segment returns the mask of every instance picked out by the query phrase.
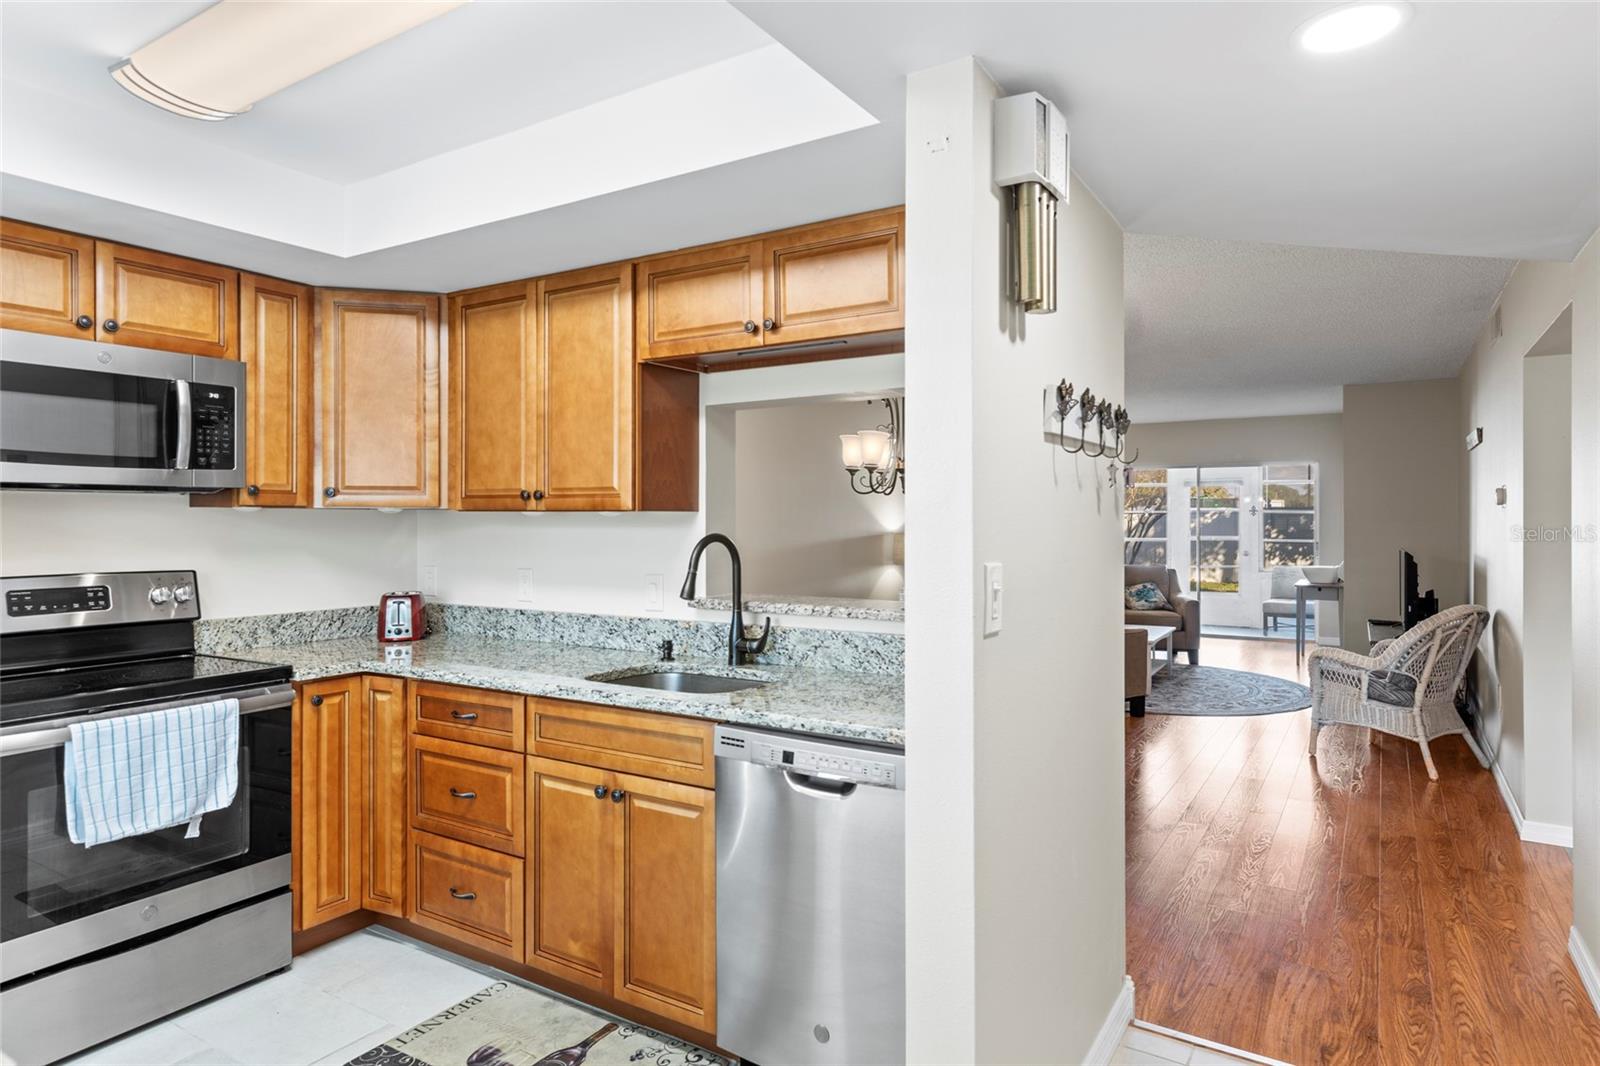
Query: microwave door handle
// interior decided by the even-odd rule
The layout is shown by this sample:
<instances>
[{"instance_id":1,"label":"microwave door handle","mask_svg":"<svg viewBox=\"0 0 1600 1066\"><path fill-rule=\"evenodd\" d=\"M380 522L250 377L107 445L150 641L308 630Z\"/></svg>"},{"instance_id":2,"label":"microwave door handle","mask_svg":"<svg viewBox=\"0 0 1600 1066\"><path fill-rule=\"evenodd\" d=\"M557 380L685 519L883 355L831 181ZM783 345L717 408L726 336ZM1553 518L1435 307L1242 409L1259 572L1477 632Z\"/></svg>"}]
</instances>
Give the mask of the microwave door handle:
<instances>
[{"instance_id":1,"label":"microwave door handle","mask_svg":"<svg viewBox=\"0 0 1600 1066\"><path fill-rule=\"evenodd\" d=\"M191 385L187 379L180 379L173 382L175 397L177 439L175 448L173 469L182 471L191 469L192 427L193 423Z\"/></svg>"}]
</instances>

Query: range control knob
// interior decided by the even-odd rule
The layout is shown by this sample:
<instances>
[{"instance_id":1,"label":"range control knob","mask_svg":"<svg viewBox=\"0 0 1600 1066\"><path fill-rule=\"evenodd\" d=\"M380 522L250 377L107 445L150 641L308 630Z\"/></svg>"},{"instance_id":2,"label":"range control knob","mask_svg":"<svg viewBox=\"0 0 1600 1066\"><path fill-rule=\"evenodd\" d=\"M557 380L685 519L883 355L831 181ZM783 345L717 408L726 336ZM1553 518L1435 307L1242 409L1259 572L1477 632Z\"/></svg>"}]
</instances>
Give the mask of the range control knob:
<instances>
[{"instance_id":1,"label":"range control knob","mask_svg":"<svg viewBox=\"0 0 1600 1066\"><path fill-rule=\"evenodd\" d=\"M190 602L193 597L193 587L187 584L183 584L174 587L172 590L173 597L176 602L181 604Z\"/></svg>"},{"instance_id":2,"label":"range control knob","mask_svg":"<svg viewBox=\"0 0 1600 1066\"><path fill-rule=\"evenodd\" d=\"M149 593L149 599L152 605L160 606L169 602L173 596L172 590L167 587L153 587Z\"/></svg>"}]
</instances>

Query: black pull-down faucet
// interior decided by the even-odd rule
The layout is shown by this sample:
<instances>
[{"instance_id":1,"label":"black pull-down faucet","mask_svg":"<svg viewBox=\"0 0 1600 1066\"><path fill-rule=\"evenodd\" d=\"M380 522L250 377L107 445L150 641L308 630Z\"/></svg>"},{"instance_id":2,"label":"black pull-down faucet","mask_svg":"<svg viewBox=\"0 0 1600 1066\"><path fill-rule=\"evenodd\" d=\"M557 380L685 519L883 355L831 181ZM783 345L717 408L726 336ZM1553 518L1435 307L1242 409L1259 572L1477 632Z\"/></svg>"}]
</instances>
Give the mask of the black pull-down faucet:
<instances>
[{"instance_id":1,"label":"black pull-down faucet","mask_svg":"<svg viewBox=\"0 0 1600 1066\"><path fill-rule=\"evenodd\" d=\"M771 618L765 619L761 635L757 638L746 638L743 615L742 592L742 569L740 555L734 543L725 535L718 533L708 533L698 541L691 552L687 574L679 596L686 601L694 599L700 560L706 547L713 543L719 543L728 550L732 566L732 614L729 627L728 644L728 665L739 666L743 657L758 655L767 650L771 628Z\"/></svg>"}]
</instances>

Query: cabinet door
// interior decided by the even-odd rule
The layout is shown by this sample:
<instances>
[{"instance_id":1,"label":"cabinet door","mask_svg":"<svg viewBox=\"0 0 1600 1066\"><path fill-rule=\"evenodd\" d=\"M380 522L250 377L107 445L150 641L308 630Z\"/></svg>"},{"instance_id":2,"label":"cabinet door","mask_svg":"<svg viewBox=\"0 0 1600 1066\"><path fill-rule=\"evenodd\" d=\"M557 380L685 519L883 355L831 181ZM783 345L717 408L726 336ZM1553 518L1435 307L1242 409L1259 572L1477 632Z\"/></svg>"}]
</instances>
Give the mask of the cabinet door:
<instances>
[{"instance_id":1,"label":"cabinet door","mask_svg":"<svg viewBox=\"0 0 1600 1066\"><path fill-rule=\"evenodd\" d=\"M346 677L302 685L296 705L295 774L293 797L298 843L293 880L300 928L306 929L362 908L361 871L364 802L360 794L361 734L361 679Z\"/></svg>"},{"instance_id":2,"label":"cabinet door","mask_svg":"<svg viewBox=\"0 0 1600 1066\"><path fill-rule=\"evenodd\" d=\"M439 298L435 295L321 290L318 305L318 351L323 389L321 499L322 506L389 507L437 507L439 503Z\"/></svg>"},{"instance_id":3,"label":"cabinet door","mask_svg":"<svg viewBox=\"0 0 1600 1066\"><path fill-rule=\"evenodd\" d=\"M765 245L766 319L765 344L783 344L904 329L904 212L902 208L788 231L769 239Z\"/></svg>"},{"instance_id":4,"label":"cabinet door","mask_svg":"<svg viewBox=\"0 0 1600 1066\"><path fill-rule=\"evenodd\" d=\"M247 369L246 451L247 487L238 493L239 504L268 507L307 507L313 504L312 467L312 330L314 311L310 287L249 274L240 274L241 358Z\"/></svg>"},{"instance_id":5,"label":"cabinet door","mask_svg":"<svg viewBox=\"0 0 1600 1066\"><path fill-rule=\"evenodd\" d=\"M97 339L103 343L124 344L189 354L228 358L238 357L238 272L227 267L102 241L95 244L96 304L99 321Z\"/></svg>"},{"instance_id":6,"label":"cabinet door","mask_svg":"<svg viewBox=\"0 0 1600 1066\"><path fill-rule=\"evenodd\" d=\"M406 787L408 720L404 680L370 675L364 678L361 727L362 787L361 797L365 805L362 857L362 896L364 909L397 916L404 914L406 843Z\"/></svg>"},{"instance_id":7,"label":"cabinet door","mask_svg":"<svg viewBox=\"0 0 1600 1066\"><path fill-rule=\"evenodd\" d=\"M715 1032L716 963L715 848L715 808L713 791L616 773L612 788L622 791L615 841L616 916L613 951L615 971L614 997L705 1032Z\"/></svg>"},{"instance_id":8,"label":"cabinet door","mask_svg":"<svg viewBox=\"0 0 1600 1066\"><path fill-rule=\"evenodd\" d=\"M94 239L0 218L0 327L72 337L93 338L95 328Z\"/></svg>"},{"instance_id":9,"label":"cabinet door","mask_svg":"<svg viewBox=\"0 0 1600 1066\"><path fill-rule=\"evenodd\" d=\"M611 776L604 771L531 756L527 760L527 806L530 835L525 960L529 966L596 991L610 993L613 964L614 827L619 813L610 797Z\"/></svg>"},{"instance_id":10,"label":"cabinet door","mask_svg":"<svg viewBox=\"0 0 1600 1066\"><path fill-rule=\"evenodd\" d=\"M636 371L633 350L632 266L624 263L544 278L538 281L539 445L540 456L538 486L544 499L537 505L544 510L631 510L634 497L634 412Z\"/></svg>"},{"instance_id":11,"label":"cabinet door","mask_svg":"<svg viewBox=\"0 0 1600 1066\"><path fill-rule=\"evenodd\" d=\"M535 373L535 282L528 281L454 294L449 299L451 366L452 441L450 487L451 507L460 510L525 510L533 507L532 492L537 486L534 439L538 427Z\"/></svg>"},{"instance_id":12,"label":"cabinet door","mask_svg":"<svg viewBox=\"0 0 1600 1066\"><path fill-rule=\"evenodd\" d=\"M763 312L762 243L748 242L647 259L637 263L637 334L639 359L647 360L760 347Z\"/></svg>"}]
</instances>

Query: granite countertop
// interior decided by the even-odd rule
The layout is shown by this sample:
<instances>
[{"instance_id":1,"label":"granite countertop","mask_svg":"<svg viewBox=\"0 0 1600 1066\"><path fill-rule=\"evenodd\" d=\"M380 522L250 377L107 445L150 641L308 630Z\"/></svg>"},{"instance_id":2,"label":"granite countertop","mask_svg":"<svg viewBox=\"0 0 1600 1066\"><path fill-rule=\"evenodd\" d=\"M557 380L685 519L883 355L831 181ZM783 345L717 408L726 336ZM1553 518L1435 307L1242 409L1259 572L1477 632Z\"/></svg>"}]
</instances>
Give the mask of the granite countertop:
<instances>
[{"instance_id":1,"label":"granite countertop","mask_svg":"<svg viewBox=\"0 0 1600 1066\"><path fill-rule=\"evenodd\" d=\"M720 722L904 747L904 682L900 674L862 673L764 665L735 668L714 661L681 659L669 664L656 663L648 652L509 640L445 632L408 645L382 645L366 637L258 647L225 653L232 657L291 665L297 682L357 673L374 673L710 719ZM664 668L763 679L769 684L728 694L679 693L607 683L602 679Z\"/></svg>"},{"instance_id":2,"label":"granite countertop","mask_svg":"<svg viewBox=\"0 0 1600 1066\"><path fill-rule=\"evenodd\" d=\"M805 616L874 621L904 622L904 604L891 600L771 594L756 594L744 596L745 612L792 616ZM691 602L693 607L709 610L732 611L731 596L699 597Z\"/></svg>"}]
</instances>

